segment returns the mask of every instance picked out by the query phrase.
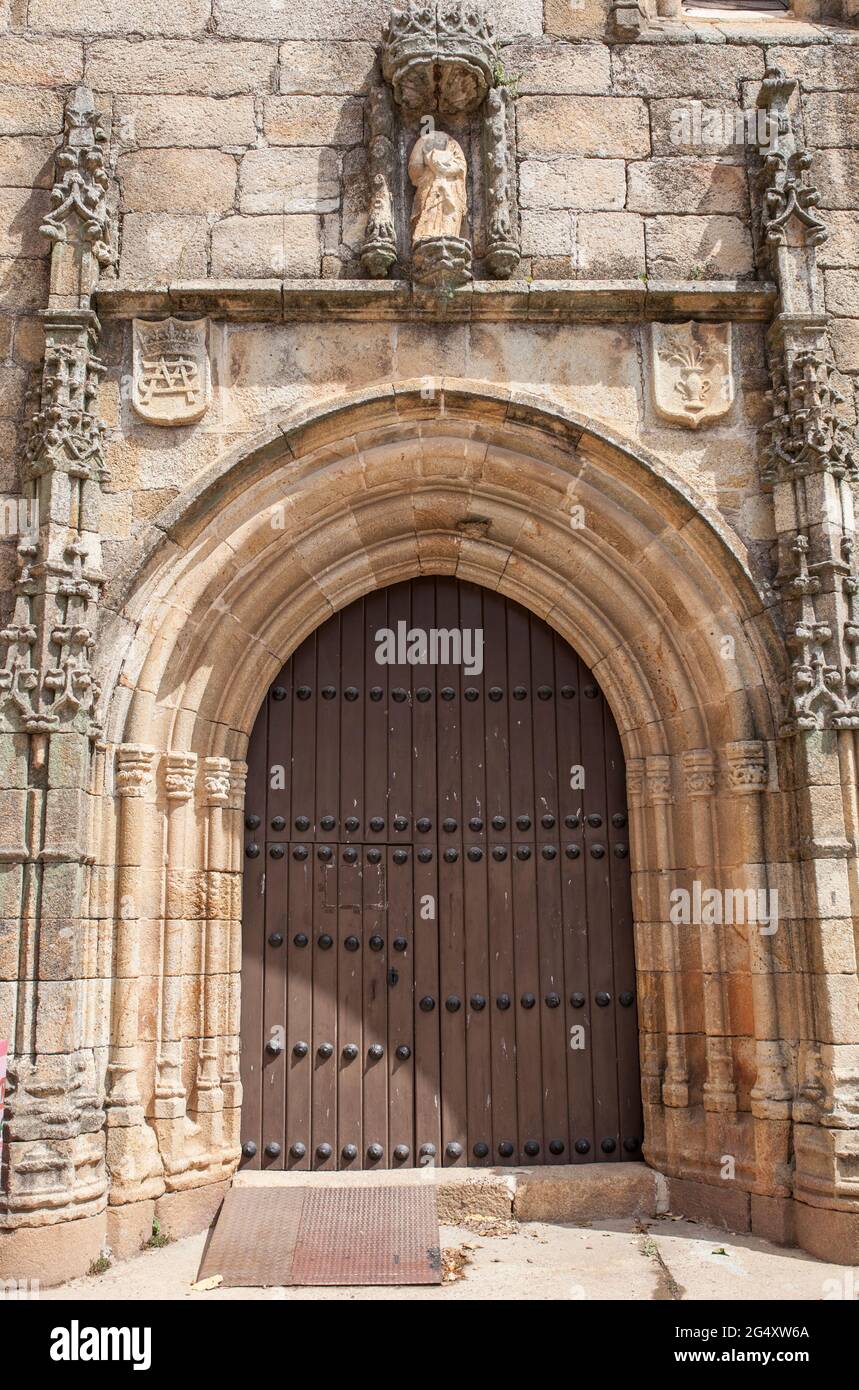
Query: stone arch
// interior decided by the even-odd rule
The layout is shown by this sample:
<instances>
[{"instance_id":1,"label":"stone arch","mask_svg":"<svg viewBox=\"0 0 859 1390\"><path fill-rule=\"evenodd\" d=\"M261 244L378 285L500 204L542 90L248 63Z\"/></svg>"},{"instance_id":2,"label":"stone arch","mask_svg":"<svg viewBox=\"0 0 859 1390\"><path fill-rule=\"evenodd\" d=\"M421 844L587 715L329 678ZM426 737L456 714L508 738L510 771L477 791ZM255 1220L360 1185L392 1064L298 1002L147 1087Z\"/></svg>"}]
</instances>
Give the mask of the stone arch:
<instances>
[{"instance_id":1,"label":"stone arch","mask_svg":"<svg viewBox=\"0 0 859 1390\"><path fill-rule=\"evenodd\" d=\"M152 1124L135 1151L131 1123L109 1132L108 1162L125 1201L166 1183L169 1190L222 1177L238 1159L241 819L247 738L267 685L299 642L332 612L374 588L422 573L448 573L500 590L541 616L578 650L597 676L616 717L628 764L647 1159L666 1172L718 1182L718 1154L735 1153L745 1190L760 1180L760 1153L768 1155L768 1191L785 1194L790 1088L783 1038L795 1036L794 1001L778 988L771 940L751 931L729 941L699 927L684 931L667 921L667 890L698 878L743 888L767 886L766 865L785 861L773 782L779 644L737 538L720 517L659 461L567 411L512 392L444 380L428 393L425 383L402 383L339 398L269 427L204 476L160 517L105 596L116 666L101 673L107 697L105 790L117 814L102 814L104 864L117 863L117 888L135 911L116 918L116 956L124 983L114 1001L111 1066L122 1087L113 1104L143 1105ZM128 1024L144 1007L135 989L152 993L153 1037L145 1060ZM198 928L201 942L196 986L183 975L181 932ZM142 942L158 942L159 978L151 987L138 964Z\"/></svg>"}]
</instances>

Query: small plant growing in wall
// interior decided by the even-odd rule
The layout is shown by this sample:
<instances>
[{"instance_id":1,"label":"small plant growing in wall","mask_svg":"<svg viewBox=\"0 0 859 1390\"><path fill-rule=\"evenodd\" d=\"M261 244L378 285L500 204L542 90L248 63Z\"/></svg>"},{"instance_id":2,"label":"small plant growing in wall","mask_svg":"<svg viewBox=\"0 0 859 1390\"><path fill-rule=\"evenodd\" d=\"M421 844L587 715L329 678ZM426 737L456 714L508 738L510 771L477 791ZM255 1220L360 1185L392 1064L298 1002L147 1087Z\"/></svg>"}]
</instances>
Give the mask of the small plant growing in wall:
<instances>
[{"instance_id":1,"label":"small plant growing in wall","mask_svg":"<svg viewBox=\"0 0 859 1390\"><path fill-rule=\"evenodd\" d=\"M98 1257L91 1262L88 1272L89 1276L98 1276L104 1274L111 1268L112 1262L112 1253L108 1247L104 1247Z\"/></svg>"},{"instance_id":2,"label":"small plant growing in wall","mask_svg":"<svg viewBox=\"0 0 859 1390\"><path fill-rule=\"evenodd\" d=\"M499 57L493 66L493 80L495 87L506 89L511 97L515 98L518 94L518 85L521 79L520 74L514 77L507 73L502 61Z\"/></svg>"},{"instance_id":3,"label":"small plant growing in wall","mask_svg":"<svg viewBox=\"0 0 859 1390\"><path fill-rule=\"evenodd\" d=\"M170 1242L170 1238L163 1230L160 1222L157 1217L153 1219L151 1236L143 1243L143 1249L159 1249L167 1246Z\"/></svg>"}]
</instances>

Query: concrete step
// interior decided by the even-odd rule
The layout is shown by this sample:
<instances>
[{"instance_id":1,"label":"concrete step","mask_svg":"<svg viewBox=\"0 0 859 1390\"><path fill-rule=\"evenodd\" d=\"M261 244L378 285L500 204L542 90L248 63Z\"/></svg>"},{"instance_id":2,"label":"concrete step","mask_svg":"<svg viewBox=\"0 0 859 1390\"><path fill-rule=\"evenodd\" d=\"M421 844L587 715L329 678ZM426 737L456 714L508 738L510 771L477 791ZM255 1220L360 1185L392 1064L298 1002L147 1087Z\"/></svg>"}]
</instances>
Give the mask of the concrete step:
<instances>
[{"instance_id":1,"label":"concrete step","mask_svg":"<svg viewBox=\"0 0 859 1390\"><path fill-rule=\"evenodd\" d=\"M664 1177L642 1163L623 1163L510 1168L426 1168L375 1172L242 1171L235 1176L234 1186L405 1186L430 1182L438 1188L439 1219L446 1224L454 1224L466 1217L586 1224L595 1220L654 1217L669 1210L668 1187Z\"/></svg>"}]
</instances>

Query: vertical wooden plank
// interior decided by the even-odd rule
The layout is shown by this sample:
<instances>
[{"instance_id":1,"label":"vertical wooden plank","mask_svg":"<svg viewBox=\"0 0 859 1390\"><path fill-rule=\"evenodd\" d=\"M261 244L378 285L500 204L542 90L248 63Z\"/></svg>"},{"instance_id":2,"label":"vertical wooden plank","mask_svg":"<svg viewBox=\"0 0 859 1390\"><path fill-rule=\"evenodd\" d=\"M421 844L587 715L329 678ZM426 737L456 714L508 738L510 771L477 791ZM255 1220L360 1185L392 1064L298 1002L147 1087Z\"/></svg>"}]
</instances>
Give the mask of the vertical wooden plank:
<instances>
[{"instance_id":1,"label":"vertical wooden plank","mask_svg":"<svg viewBox=\"0 0 859 1390\"><path fill-rule=\"evenodd\" d=\"M492 1155L492 1075L491 1030L492 1008L489 951L488 851L486 844L472 844L465 849L463 865L464 885L464 910L466 929L466 972L464 1005L466 1012L466 1089L468 1108L468 1130L466 1160L470 1165L492 1164L495 1160Z\"/></svg>"},{"instance_id":2,"label":"vertical wooden plank","mask_svg":"<svg viewBox=\"0 0 859 1390\"><path fill-rule=\"evenodd\" d=\"M365 600L359 600L341 612L341 714L339 760L339 810L337 838L341 842L363 844L365 731L370 708L381 712L385 701L370 702L365 664Z\"/></svg>"},{"instance_id":3,"label":"vertical wooden plank","mask_svg":"<svg viewBox=\"0 0 859 1390\"><path fill-rule=\"evenodd\" d=\"M242 1158L242 1166L256 1169L261 1166L262 1138L263 1012L265 916L265 882L267 863L265 852L266 776L268 745L268 698L261 708L252 731L248 752L248 781L244 812L242 908L242 991L240 1033L240 1067L243 1095L241 1126L242 1143L250 1141L256 1145L256 1154Z\"/></svg>"},{"instance_id":4,"label":"vertical wooden plank","mask_svg":"<svg viewBox=\"0 0 859 1390\"><path fill-rule=\"evenodd\" d=\"M441 1073L443 1162L447 1166L467 1164L467 1090L465 968L466 941L463 892L460 709L466 702L479 703L482 692L478 677L464 675L463 667L449 663L437 665L438 688L453 688L462 679L463 700L440 700L437 710L437 800L439 827L439 924ZM436 580L436 608L433 626L446 632L456 632L460 625L459 598L456 582L449 577Z\"/></svg>"},{"instance_id":5,"label":"vertical wooden plank","mask_svg":"<svg viewBox=\"0 0 859 1390\"><path fill-rule=\"evenodd\" d=\"M388 1067L387 1046L388 1028L387 939L386 918L387 912L385 847L374 845L364 851L363 894L364 935L367 946L364 961L364 1020L365 1044L362 1062L364 1069L364 1130L365 1142L363 1166L372 1169L390 1167L390 1153L388 1135ZM380 1146L381 1154L375 1159L370 1151L372 1145ZM376 1057L372 1050L382 1047L382 1053Z\"/></svg>"},{"instance_id":6,"label":"vertical wooden plank","mask_svg":"<svg viewBox=\"0 0 859 1390\"><path fill-rule=\"evenodd\" d=\"M390 677L391 667L376 660L379 649L376 634L389 626L389 590L383 590L367 596L364 602L365 678L368 698L365 710L364 745L364 811L361 823L361 842L385 841L388 810L388 794L389 692L393 683ZM381 825L381 829L371 829L371 823L376 826Z\"/></svg>"},{"instance_id":7,"label":"vertical wooden plank","mask_svg":"<svg viewBox=\"0 0 859 1390\"><path fill-rule=\"evenodd\" d=\"M438 827L436 763L436 740L438 708L445 701L435 670L425 683L435 691L432 701L415 701L412 708L412 833L415 846L414 871L415 1070L415 1140L417 1164L430 1160L441 1163L441 1114L440 1027L439 936ZM413 585L411 612L413 626L427 630L435 624L435 591L432 579ZM432 1148L432 1154L421 1155L421 1149Z\"/></svg>"},{"instance_id":8,"label":"vertical wooden plank","mask_svg":"<svg viewBox=\"0 0 859 1390\"><path fill-rule=\"evenodd\" d=\"M488 1008L491 1014L492 1136L493 1163L514 1164L518 1161L517 1046L516 1038L517 1008L513 937L513 902L510 851L510 845L496 844L490 848L487 869L490 940L490 986Z\"/></svg>"},{"instance_id":9,"label":"vertical wooden plank","mask_svg":"<svg viewBox=\"0 0 859 1390\"><path fill-rule=\"evenodd\" d=\"M295 652L292 659L292 683L293 687L291 744L292 784L291 799L292 839L310 840L314 837L317 818L315 792L316 736L316 712L320 701L316 673L316 635L314 632Z\"/></svg>"},{"instance_id":10,"label":"vertical wooden plank","mask_svg":"<svg viewBox=\"0 0 859 1390\"><path fill-rule=\"evenodd\" d=\"M312 1167L326 1169L336 1168L338 1052L337 1005L339 963L338 936L338 860L332 846L319 844L314 849L314 890L313 907L315 950L313 991L312 1068Z\"/></svg>"},{"instance_id":11,"label":"vertical wooden plank","mask_svg":"<svg viewBox=\"0 0 859 1390\"><path fill-rule=\"evenodd\" d=\"M283 668L267 692L267 745L263 767L249 767L248 786L255 787L259 776L263 802L260 812L267 827L277 835L289 838L291 819L292 745L292 728L294 697L293 663L291 659Z\"/></svg>"},{"instance_id":12,"label":"vertical wooden plank","mask_svg":"<svg viewBox=\"0 0 859 1390\"><path fill-rule=\"evenodd\" d=\"M638 1029L630 874L628 813L625 768L619 733L611 711L606 702L604 715L609 860L610 866L613 957L613 986L619 1094L620 1154L622 1160L641 1159L642 1117L641 1083L638 1055Z\"/></svg>"},{"instance_id":13,"label":"vertical wooden plank","mask_svg":"<svg viewBox=\"0 0 859 1390\"><path fill-rule=\"evenodd\" d=\"M313 922L313 883L314 863L311 843L292 843L288 847L288 881L289 923L287 943L287 1040L285 1061L287 1074L286 1139L285 1165L290 1169L308 1169L311 1165L311 1090L313 1057L311 1049L313 1033L312 1022L314 960L321 949L314 937ZM291 1148L296 1144L304 1145L304 1152L297 1156ZM308 1051L301 1056L295 1049L302 1043Z\"/></svg>"},{"instance_id":14,"label":"vertical wooden plank","mask_svg":"<svg viewBox=\"0 0 859 1390\"><path fill-rule=\"evenodd\" d=\"M267 853L265 905L263 1034L262 1038L263 1080L261 1166L266 1169L283 1170L285 1160L287 1047L288 1023L285 940L288 921L286 843L268 843ZM265 1147L272 1141L280 1146L280 1151L275 1157L265 1153ZM278 935L284 939L281 945L276 944ZM277 1052L272 1051L270 1044L279 1047Z\"/></svg>"},{"instance_id":15,"label":"vertical wooden plank","mask_svg":"<svg viewBox=\"0 0 859 1390\"><path fill-rule=\"evenodd\" d=\"M484 689L501 689L501 700L484 702L487 834L490 844L509 844L511 839L510 770L508 707L511 703L507 665L506 603L500 595L487 591L483 597L484 635Z\"/></svg>"},{"instance_id":16,"label":"vertical wooden plank","mask_svg":"<svg viewBox=\"0 0 859 1390\"><path fill-rule=\"evenodd\" d=\"M592 1052L590 1029L591 1006L586 885L586 861L584 853L584 793L579 785L582 762L580 717L581 687L578 658L557 635L554 640L556 673L560 696L557 706L559 807L561 818L561 892L562 898L567 1087L571 1150L568 1161L587 1164L594 1161ZM582 1153L575 1144L588 1145Z\"/></svg>"},{"instance_id":17,"label":"vertical wooden plank","mask_svg":"<svg viewBox=\"0 0 859 1390\"><path fill-rule=\"evenodd\" d=\"M314 838L319 843L329 843L339 830L340 732L341 708L344 703L340 678L341 656L340 614L336 614L317 630L317 682L318 698L316 704L316 813ZM347 765L351 777L352 767Z\"/></svg>"},{"instance_id":18,"label":"vertical wooden plank","mask_svg":"<svg viewBox=\"0 0 859 1390\"><path fill-rule=\"evenodd\" d=\"M519 1161L527 1162L543 1149L541 1089L542 1075L540 1009L540 976L535 851L532 712L534 720L544 716L542 702L534 699L529 615L515 604L507 603L507 690L525 687L532 698L508 700L509 714L513 915L517 1022L517 1079L519 1132L518 1139Z\"/></svg>"},{"instance_id":19,"label":"vertical wooden plank","mask_svg":"<svg viewBox=\"0 0 859 1390\"><path fill-rule=\"evenodd\" d=\"M338 1044L336 1058L339 1079L338 1096L338 1120L337 1167L352 1170L362 1167L365 1147L363 1131L363 1072L367 1047L363 1029L363 977L364 959L368 948L363 925L363 847L351 844L339 848L338 899L339 926L337 947L339 964L338 1001Z\"/></svg>"},{"instance_id":20,"label":"vertical wooden plank","mask_svg":"<svg viewBox=\"0 0 859 1390\"><path fill-rule=\"evenodd\" d=\"M595 1154L597 1161L617 1161L619 1157L619 1128L616 1048L614 1014L611 896L606 818L606 794L604 744L604 700L592 673L582 666L582 740L585 775L584 803L585 811L584 834L585 869L587 886L592 1067L594 1080Z\"/></svg>"},{"instance_id":21,"label":"vertical wooden plank","mask_svg":"<svg viewBox=\"0 0 859 1390\"><path fill-rule=\"evenodd\" d=\"M553 634L546 624L532 616L530 620L532 685L538 696L532 703L532 724L537 891L537 926L540 980L537 1006L540 1010L544 1139L541 1162L558 1163L569 1161L569 1122L567 1100L564 960L563 956L563 920L561 890L562 861L559 852L556 715L560 700L555 667Z\"/></svg>"},{"instance_id":22,"label":"vertical wooden plank","mask_svg":"<svg viewBox=\"0 0 859 1390\"><path fill-rule=\"evenodd\" d=\"M387 849L387 893L388 1027L387 1046L390 1104L390 1166L398 1168L414 1165L414 1075L415 1069L413 921L413 846L398 845ZM398 1049L408 1049L407 1055L398 1055Z\"/></svg>"}]
</instances>

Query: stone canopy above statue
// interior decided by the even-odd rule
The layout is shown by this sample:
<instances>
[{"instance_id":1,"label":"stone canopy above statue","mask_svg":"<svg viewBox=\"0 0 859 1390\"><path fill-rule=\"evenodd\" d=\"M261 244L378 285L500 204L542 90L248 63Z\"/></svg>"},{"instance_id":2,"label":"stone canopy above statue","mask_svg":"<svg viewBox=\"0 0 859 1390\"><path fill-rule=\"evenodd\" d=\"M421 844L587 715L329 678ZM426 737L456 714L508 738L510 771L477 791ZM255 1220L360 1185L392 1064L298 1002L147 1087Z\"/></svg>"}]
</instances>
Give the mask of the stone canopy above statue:
<instances>
[{"instance_id":1,"label":"stone canopy above statue","mask_svg":"<svg viewBox=\"0 0 859 1390\"><path fill-rule=\"evenodd\" d=\"M498 59L495 18L476 0L431 0L429 4L414 0L405 0L393 7L382 40L382 68L384 77L390 83L396 103L407 112L425 114L436 112L449 115L474 111L480 106L493 82Z\"/></svg>"}]
</instances>

